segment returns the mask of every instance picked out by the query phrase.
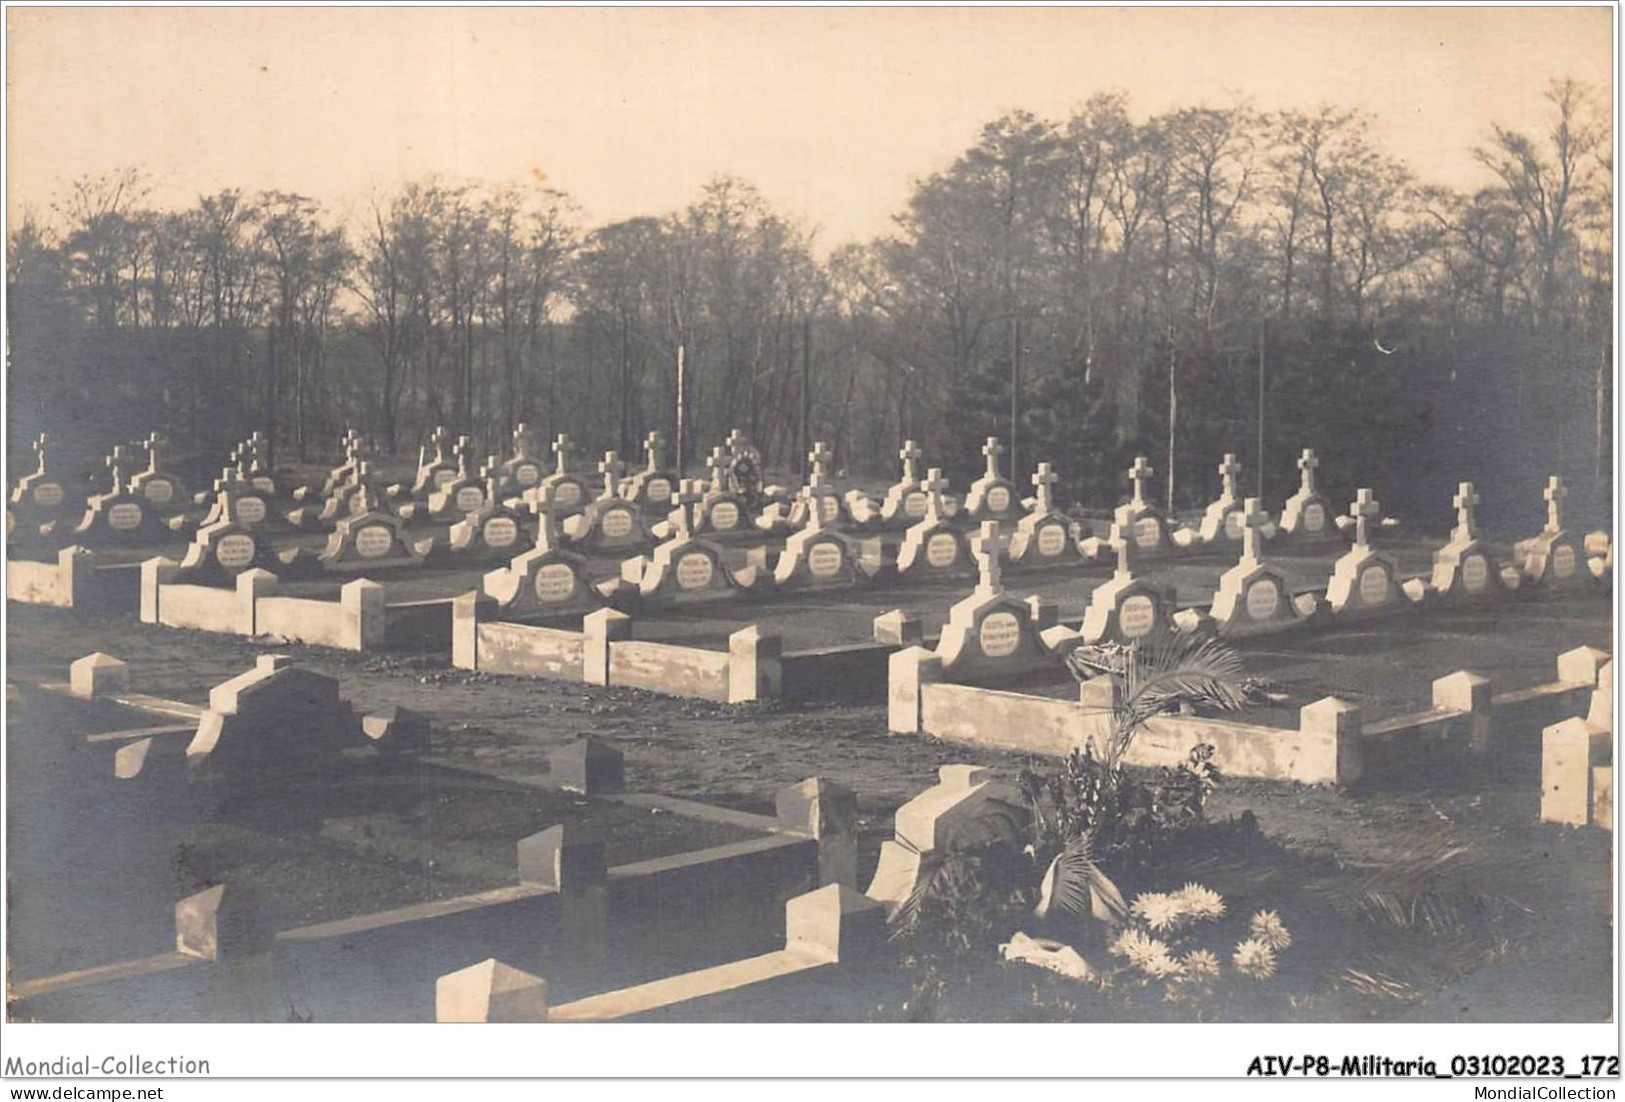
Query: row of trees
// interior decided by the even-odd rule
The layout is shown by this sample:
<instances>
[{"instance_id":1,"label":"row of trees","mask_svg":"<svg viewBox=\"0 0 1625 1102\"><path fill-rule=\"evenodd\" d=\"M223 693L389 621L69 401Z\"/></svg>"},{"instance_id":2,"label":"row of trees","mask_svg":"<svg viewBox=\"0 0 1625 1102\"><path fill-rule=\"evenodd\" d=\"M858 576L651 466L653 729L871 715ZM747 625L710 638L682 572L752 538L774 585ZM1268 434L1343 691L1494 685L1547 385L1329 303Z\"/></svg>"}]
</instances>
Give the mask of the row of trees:
<instances>
[{"instance_id":1,"label":"row of trees","mask_svg":"<svg viewBox=\"0 0 1625 1102\"><path fill-rule=\"evenodd\" d=\"M159 425L202 448L258 426L289 456L312 457L352 423L393 451L443 422L493 445L519 420L628 453L648 428L674 429L680 357L689 456L739 425L777 466L797 466L807 438L829 439L852 470L889 474L899 438L914 435L961 477L977 467L982 436L1014 436L1020 466L1045 457L1066 475L1068 491L1100 504L1116 495L1125 458L1140 450L1158 456L1175 504L1210 493L1210 467L1226 449L1262 459L1275 492L1296 479L1289 460L1306 443L1327 452L1327 476L1382 481L1374 467L1462 433L1461 416L1509 415L1506 431L1601 479L1608 463L1611 153L1593 92L1566 80L1549 88L1550 126L1538 135L1494 127L1475 151L1486 185L1468 194L1422 183L1379 145L1368 115L1335 107L1265 113L1243 103L1187 108L1136 122L1123 95L1099 95L1062 120L1015 111L989 123L955 162L919 181L889 235L819 254L811 231L775 211L745 181L719 176L685 210L588 228L568 196L546 188L492 188L424 180L372 199L343 219L302 195L224 191L181 211L152 210L141 173L129 169L75 182L46 215L23 218L8 240L14 407L45 423L64 408Z\"/></svg>"}]
</instances>

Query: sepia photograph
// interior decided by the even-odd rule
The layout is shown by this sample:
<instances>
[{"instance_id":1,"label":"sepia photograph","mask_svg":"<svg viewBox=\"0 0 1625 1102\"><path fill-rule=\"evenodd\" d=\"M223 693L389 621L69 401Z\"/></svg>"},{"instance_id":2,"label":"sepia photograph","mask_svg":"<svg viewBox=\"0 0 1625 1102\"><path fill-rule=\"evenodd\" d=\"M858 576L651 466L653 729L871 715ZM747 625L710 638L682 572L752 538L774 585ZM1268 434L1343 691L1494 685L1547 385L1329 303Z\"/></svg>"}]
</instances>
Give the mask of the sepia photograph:
<instances>
[{"instance_id":1,"label":"sepia photograph","mask_svg":"<svg viewBox=\"0 0 1625 1102\"><path fill-rule=\"evenodd\" d=\"M848 1026L855 1045L954 1047L939 1025L1023 1024L1037 1045L1110 1050L1048 1069L982 1049L979 1075L1619 1079L1614 826L1615 5L1325 7L92 7L5 5L5 1079L158 1083L235 1076L677 1074L618 1066L627 1030L397 1032L410 1023L623 1024L723 1076L757 1069L740 1026ZM210 1050L199 1026L235 1026L235 1050ZM765 1075L859 1074L803 1060ZM321 1037L352 1062L298 1053ZM893 1054L886 1075L934 1074Z\"/></svg>"}]
</instances>

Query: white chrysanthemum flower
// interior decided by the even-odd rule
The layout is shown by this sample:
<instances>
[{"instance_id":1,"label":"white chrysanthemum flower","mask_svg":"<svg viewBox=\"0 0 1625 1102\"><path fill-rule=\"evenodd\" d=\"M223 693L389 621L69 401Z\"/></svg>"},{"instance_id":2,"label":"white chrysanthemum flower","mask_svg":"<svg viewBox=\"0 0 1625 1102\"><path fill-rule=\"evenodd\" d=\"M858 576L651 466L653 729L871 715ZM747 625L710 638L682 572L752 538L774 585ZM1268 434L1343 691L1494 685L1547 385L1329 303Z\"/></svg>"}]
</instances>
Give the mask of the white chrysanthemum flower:
<instances>
[{"instance_id":1,"label":"white chrysanthemum flower","mask_svg":"<svg viewBox=\"0 0 1625 1102\"><path fill-rule=\"evenodd\" d=\"M1107 948L1112 954L1128 958L1131 963L1143 957L1150 949L1153 939L1136 927L1126 926Z\"/></svg>"},{"instance_id":2,"label":"white chrysanthemum flower","mask_svg":"<svg viewBox=\"0 0 1625 1102\"><path fill-rule=\"evenodd\" d=\"M1286 950L1292 943L1291 935L1276 911L1259 911L1250 919L1250 931L1253 937L1276 951Z\"/></svg>"},{"instance_id":3,"label":"white chrysanthemum flower","mask_svg":"<svg viewBox=\"0 0 1625 1102\"><path fill-rule=\"evenodd\" d=\"M1178 926L1185 916L1185 909L1182 902L1177 896L1166 893L1144 893L1137 896L1131 908L1132 912L1143 920L1152 930L1161 931L1171 930Z\"/></svg>"},{"instance_id":4,"label":"white chrysanthemum flower","mask_svg":"<svg viewBox=\"0 0 1625 1102\"><path fill-rule=\"evenodd\" d=\"M1183 970L1185 975L1194 980L1210 979L1218 977L1220 970L1220 961L1213 952L1203 949L1198 949L1188 952L1183 959Z\"/></svg>"},{"instance_id":5,"label":"white chrysanthemum flower","mask_svg":"<svg viewBox=\"0 0 1625 1102\"><path fill-rule=\"evenodd\" d=\"M1204 886L1194 883L1187 883L1177 895L1187 915L1193 920L1216 919L1223 916L1225 912L1225 905L1222 895Z\"/></svg>"},{"instance_id":6,"label":"white chrysanthemum flower","mask_svg":"<svg viewBox=\"0 0 1625 1102\"><path fill-rule=\"evenodd\" d=\"M1237 970L1245 974L1261 980L1269 978L1274 974L1276 966L1275 952L1269 945L1254 937L1238 943L1233 959Z\"/></svg>"},{"instance_id":7,"label":"white chrysanthemum flower","mask_svg":"<svg viewBox=\"0 0 1625 1102\"><path fill-rule=\"evenodd\" d=\"M1182 964L1173 957L1165 943L1152 939L1150 949L1144 954L1142 959L1135 962L1141 969L1154 978L1164 978L1178 975L1182 970Z\"/></svg>"}]
</instances>

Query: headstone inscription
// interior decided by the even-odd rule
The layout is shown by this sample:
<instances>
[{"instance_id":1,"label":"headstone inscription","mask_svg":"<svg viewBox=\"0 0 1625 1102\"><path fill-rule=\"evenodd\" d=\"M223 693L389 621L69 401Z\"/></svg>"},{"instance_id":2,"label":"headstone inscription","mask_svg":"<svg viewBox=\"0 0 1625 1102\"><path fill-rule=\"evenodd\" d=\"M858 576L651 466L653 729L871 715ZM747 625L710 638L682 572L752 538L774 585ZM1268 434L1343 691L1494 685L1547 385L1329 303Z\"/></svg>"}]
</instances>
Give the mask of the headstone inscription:
<instances>
[{"instance_id":1,"label":"headstone inscription","mask_svg":"<svg viewBox=\"0 0 1625 1102\"><path fill-rule=\"evenodd\" d=\"M1040 462L1032 478L1035 491L1033 506L1019 521L1011 538L1010 557L1012 564L1024 566L1041 566L1080 562L1080 556L1072 522L1055 507L1053 489L1058 478L1048 462Z\"/></svg>"},{"instance_id":2,"label":"headstone inscription","mask_svg":"<svg viewBox=\"0 0 1625 1102\"><path fill-rule=\"evenodd\" d=\"M965 503L965 515L977 524L990 519L1011 525L1025 513L1018 488L999 473L999 457L1006 450L997 437L989 436L981 450L986 462L984 475L971 484Z\"/></svg>"}]
</instances>

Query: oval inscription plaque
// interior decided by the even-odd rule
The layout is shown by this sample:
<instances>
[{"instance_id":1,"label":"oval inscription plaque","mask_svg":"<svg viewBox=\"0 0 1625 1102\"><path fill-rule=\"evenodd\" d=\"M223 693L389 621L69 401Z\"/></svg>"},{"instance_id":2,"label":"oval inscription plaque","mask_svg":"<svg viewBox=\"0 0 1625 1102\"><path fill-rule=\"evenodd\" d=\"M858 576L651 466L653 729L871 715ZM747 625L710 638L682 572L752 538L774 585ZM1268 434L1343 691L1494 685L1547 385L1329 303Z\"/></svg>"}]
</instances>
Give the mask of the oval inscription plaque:
<instances>
[{"instance_id":1,"label":"oval inscription plaque","mask_svg":"<svg viewBox=\"0 0 1625 1102\"><path fill-rule=\"evenodd\" d=\"M930 566L941 568L949 566L956 561L958 554L958 542L953 534L945 532L937 532L929 538L926 545L926 560Z\"/></svg>"}]
</instances>

